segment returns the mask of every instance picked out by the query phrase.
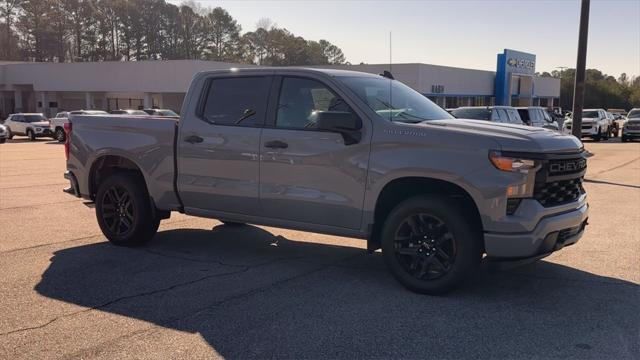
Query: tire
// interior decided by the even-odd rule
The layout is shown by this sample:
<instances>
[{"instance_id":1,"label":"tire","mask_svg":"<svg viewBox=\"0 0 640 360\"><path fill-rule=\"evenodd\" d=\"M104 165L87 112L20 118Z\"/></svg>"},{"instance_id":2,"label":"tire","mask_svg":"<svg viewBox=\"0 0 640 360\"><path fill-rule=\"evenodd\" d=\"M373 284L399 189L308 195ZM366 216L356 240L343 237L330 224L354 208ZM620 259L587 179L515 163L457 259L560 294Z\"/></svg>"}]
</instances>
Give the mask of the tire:
<instances>
[{"instance_id":1,"label":"tire","mask_svg":"<svg viewBox=\"0 0 640 360\"><path fill-rule=\"evenodd\" d=\"M112 243L119 246L139 246L152 239L156 233L160 222L160 218L154 215L151 203L143 180L131 173L117 173L107 178L99 187L96 196L96 215L100 228L107 239Z\"/></svg>"},{"instance_id":2,"label":"tire","mask_svg":"<svg viewBox=\"0 0 640 360\"><path fill-rule=\"evenodd\" d=\"M629 140L624 136L621 137L621 142L626 142Z\"/></svg>"},{"instance_id":3,"label":"tire","mask_svg":"<svg viewBox=\"0 0 640 360\"><path fill-rule=\"evenodd\" d=\"M28 136L30 141L34 141L36 140L36 136L34 131L30 129L27 129L26 135Z\"/></svg>"},{"instance_id":4,"label":"tire","mask_svg":"<svg viewBox=\"0 0 640 360\"><path fill-rule=\"evenodd\" d=\"M14 136L10 128L7 128L7 139L11 140L12 138L13 140L13 136Z\"/></svg>"},{"instance_id":5,"label":"tire","mask_svg":"<svg viewBox=\"0 0 640 360\"><path fill-rule=\"evenodd\" d=\"M597 135L593 136L593 140L597 142L601 141L602 137L601 129L599 127Z\"/></svg>"},{"instance_id":6,"label":"tire","mask_svg":"<svg viewBox=\"0 0 640 360\"><path fill-rule=\"evenodd\" d=\"M61 143L65 142L66 140L66 135L63 129L58 127L59 128L56 128L54 135L54 139Z\"/></svg>"},{"instance_id":7,"label":"tire","mask_svg":"<svg viewBox=\"0 0 640 360\"><path fill-rule=\"evenodd\" d=\"M481 231L468 221L469 217L464 208L448 197L435 195L423 195L410 198L402 202L393 209L387 218L383 227L381 237L383 257L389 269L396 279L409 290L419 293L434 295L441 294L451 291L475 273L482 256Z\"/></svg>"},{"instance_id":8,"label":"tire","mask_svg":"<svg viewBox=\"0 0 640 360\"><path fill-rule=\"evenodd\" d=\"M6 139L5 138L1 138L0 140L0 144L2 144L6 142Z\"/></svg>"}]
</instances>

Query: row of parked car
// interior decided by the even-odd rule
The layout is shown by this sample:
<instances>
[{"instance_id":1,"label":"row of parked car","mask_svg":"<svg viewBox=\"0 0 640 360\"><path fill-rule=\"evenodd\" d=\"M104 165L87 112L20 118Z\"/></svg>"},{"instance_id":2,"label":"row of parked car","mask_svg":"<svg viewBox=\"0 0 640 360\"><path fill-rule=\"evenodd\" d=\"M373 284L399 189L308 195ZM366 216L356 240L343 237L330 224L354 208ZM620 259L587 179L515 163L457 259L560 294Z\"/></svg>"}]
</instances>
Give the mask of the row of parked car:
<instances>
[{"instance_id":1,"label":"row of parked car","mask_svg":"<svg viewBox=\"0 0 640 360\"><path fill-rule=\"evenodd\" d=\"M70 117L74 115L123 115L146 116L173 117L177 118L179 115L173 111L168 109L157 109L153 108L140 110L126 109L113 110L109 112L98 110L80 110L59 112L54 118L47 119L42 113L20 113L12 114L5 120L0 120L0 143L4 143L7 139L11 139L15 135L27 136L32 141L38 138L45 137L49 137L64 143L66 139L66 134L64 128L64 124L68 122Z\"/></svg>"},{"instance_id":2,"label":"row of parked car","mask_svg":"<svg viewBox=\"0 0 640 360\"><path fill-rule=\"evenodd\" d=\"M561 115L543 107L485 106L487 107L463 107L446 110L456 118L471 119L532 126L544 128L572 135L572 119L571 114ZM622 115L614 114L603 109L583 109L581 136L591 138L596 141L606 140L612 137L618 137L622 128L621 138L623 142L640 137L640 108L633 108L627 115L626 119Z\"/></svg>"}]
</instances>

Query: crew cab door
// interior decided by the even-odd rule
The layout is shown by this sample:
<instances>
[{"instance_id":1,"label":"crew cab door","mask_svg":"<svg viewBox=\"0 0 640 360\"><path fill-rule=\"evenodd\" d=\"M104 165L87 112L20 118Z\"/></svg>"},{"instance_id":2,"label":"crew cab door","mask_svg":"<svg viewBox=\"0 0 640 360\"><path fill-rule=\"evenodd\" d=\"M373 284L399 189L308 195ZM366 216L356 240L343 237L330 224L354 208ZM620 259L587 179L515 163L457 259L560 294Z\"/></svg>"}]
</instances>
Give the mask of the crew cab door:
<instances>
[{"instance_id":1,"label":"crew cab door","mask_svg":"<svg viewBox=\"0 0 640 360\"><path fill-rule=\"evenodd\" d=\"M369 154L370 123L363 118L360 141L353 143L339 133L318 130L312 120L311 113L320 111L353 112L345 97L338 91L317 78L309 77L279 76L275 80L274 91L278 96L273 96L269 122L263 131L261 139L260 183L261 204L265 217L280 219L302 223L352 229L360 229Z\"/></svg>"},{"instance_id":2,"label":"crew cab door","mask_svg":"<svg viewBox=\"0 0 640 360\"><path fill-rule=\"evenodd\" d=\"M260 136L264 122L272 77L263 73L256 75L228 75L196 80L189 93L190 102L180 121L177 143L178 151L177 183L178 191L186 212L198 215L217 215L224 213L255 215L259 214L259 164ZM192 91L199 86L200 91Z\"/></svg>"}]
</instances>

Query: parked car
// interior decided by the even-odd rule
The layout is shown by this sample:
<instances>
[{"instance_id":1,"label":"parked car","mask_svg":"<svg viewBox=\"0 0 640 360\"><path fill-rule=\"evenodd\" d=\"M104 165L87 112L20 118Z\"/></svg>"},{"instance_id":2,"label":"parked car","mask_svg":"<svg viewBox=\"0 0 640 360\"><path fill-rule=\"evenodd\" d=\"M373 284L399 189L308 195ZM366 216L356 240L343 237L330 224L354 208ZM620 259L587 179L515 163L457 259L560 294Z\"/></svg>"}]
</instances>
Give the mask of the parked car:
<instances>
[{"instance_id":1,"label":"parked car","mask_svg":"<svg viewBox=\"0 0 640 360\"><path fill-rule=\"evenodd\" d=\"M118 109L116 110L112 110L111 109L110 114L119 115L148 115L147 113L142 110L126 109Z\"/></svg>"},{"instance_id":2,"label":"parked car","mask_svg":"<svg viewBox=\"0 0 640 360\"><path fill-rule=\"evenodd\" d=\"M168 109L157 109L153 108L155 109L143 109L144 112L149 115L165 117L180 117L177 113L172 110Z\"/></svg>"},{"instance_id":3,"label":"parked car","mask_svg":"<svg viewBox=\"0 0 640 360\"><path fill-rule=\"evenodd\" d=\"M172 211L221 220L226 223L249 223L367 239L369 252L380 248L391 273L410 290L432 294L449 291L474 274L485 253L488 260L537 259L579 240L587 224L588 206L582 180L586 170L586 153L578 139L537 128L454 118L430 100L399 81L376 75L345 70L286 68L254 68L236 70L202 72L193 77L179 121L129 116L75 116L69 125L71 135L66 143L68 192L95 203L97 221L106 238L116 245L139 245L153 238L161 220L169 217Z\"/></svg>"},{"instance_id":4,"label":"parked car","mask_svg":"<svg viewBox=\"0 0 640 360\"><path fill-rule=\"evenodd\" d=\"M610 129L609 128L609 120L604 109L585 109L582 113L582 122L581 137L589 137L596 141L605 140L609 138ZM569 119L565 122L563 132L566 134L572 134L572 126L573 120Z\"/></svg>"},{"instance_id":5,"label":"parked car","mask_svg":"<svg viewBox=\"0 0 640 360\"><path fill-rule=\"evenodd\" d=\"M545 108L541 107L532 106L530 107L518 107L516 108L521 118L524 123L530 126L543 128L556 131L560 131L558 123L554 120L551 117Z\"/></svg>"},{"instance_id":6,"label":"parked car","mask_svg":"<svg viewBox=\"0 0 640 360\"><path fill-rule=\"evenodd\" d=\"M18 113L16 114L11 114L4 122L8 132L7 139L12 139L14 135L19 135L28 136L31 141L33 141L39 137L54 137L49 127L49 122L42 113Z\"/></svg>"},{"instance_id":7,"label":"parked car","mask_svg":"<svg viewBox=\"0 0 640 360\"><path fill-rule=\"evenodd\" d=\"M6 126L0 124L0 143L5 143L7 139L8 135L7 129Z\"/></svg>"},{"instance_id":8,"label":"parked car","mask_svg":"<svg viewBox=\"0 0 640 360\"><path fill-rule=\"evenodd\" d=\"M462 107L450 110L450 113L457 118L483 120L502 123L509 123L521 125L524 124L515 108L508 106L489 106L485 107Z\"/></svg>"},{"instance_id":9,"label":"parked car","mask_svg":"<svg viewBox=\"0 0 640 360\"><path fill-rule=\"evenodd\" d=\"M64 124L69 122L69 116L76 115L107 115L108 113L104 111L98 110L76 110L74 111L66 111L57 113L55 117L49 120L50 122L50 129L54 135L54 139L58 140L58 142L64 142L66 139L66 135L64 129Z\"/></svg>"},{"instance_id":10,"label":"parked car","mask_svg":"<svg viewBox=\"0 0 640 360\"><path fill-rule=\"evenodd\" d=\"M607 111L606 113L608 121L609 135L609 137L618 137L619 130L619 126L615 116L611 113Z\"/></svg>"},{"instance_id":11,"label":"parked car","mask_svg":"<svg viewBox=\"0 0 640 360\"><path fill-rule=\"evenodd\" d=\"M622 129L621 141L625 142L633 139L640 138L640 108L634 108L629 111L627 115L627 119L624 123Z\"/></svg>"}]
</instances>

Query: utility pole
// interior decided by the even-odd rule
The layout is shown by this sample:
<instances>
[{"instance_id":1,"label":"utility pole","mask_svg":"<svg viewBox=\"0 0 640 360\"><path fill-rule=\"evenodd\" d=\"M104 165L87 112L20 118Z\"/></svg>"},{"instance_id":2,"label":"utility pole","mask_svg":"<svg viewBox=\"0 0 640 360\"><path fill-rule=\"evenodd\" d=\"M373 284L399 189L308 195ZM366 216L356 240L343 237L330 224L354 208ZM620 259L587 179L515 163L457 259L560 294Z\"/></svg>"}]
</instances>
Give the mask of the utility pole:
<instances>
[{"instance_id":1,"label":"utility pole","mask_svg":"<svg viewBox=\"0 0 640 360\"><path fill-rule=\"evenodd\" d=\"M560 69L559 77L560 81L560 91L559 95L560 95L558 99L558 105L559 107L561 105L561 101L560 97L562 92L562 83L563 71L568 68L565 66L558 66L557 69Z\"/></svg>"},{"instance_id":2,"label":"utility pole","mask_svg":"<svg viewBox=\"0 0 640 360\"><path fill-rule=\"evenodd\" d=\"M584 96L585 83L586 61L587 43L589 16L590 4L590 0L582 0L581 7L577 60L575 79L573 105L573 113L572 134L581 139L582 121L582 115Z\"/></svg>"}]
</instances>

